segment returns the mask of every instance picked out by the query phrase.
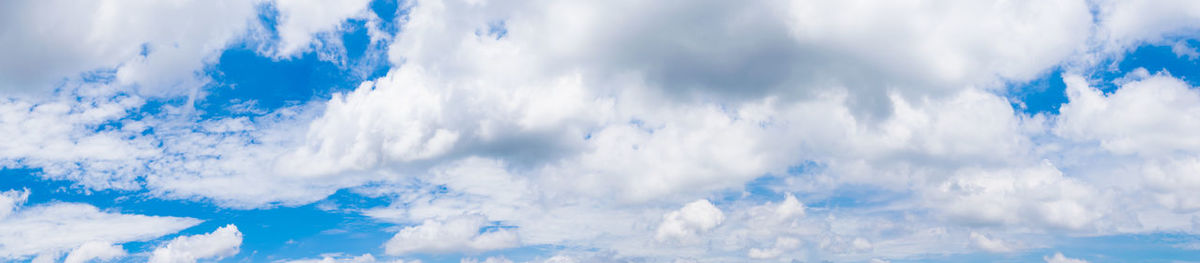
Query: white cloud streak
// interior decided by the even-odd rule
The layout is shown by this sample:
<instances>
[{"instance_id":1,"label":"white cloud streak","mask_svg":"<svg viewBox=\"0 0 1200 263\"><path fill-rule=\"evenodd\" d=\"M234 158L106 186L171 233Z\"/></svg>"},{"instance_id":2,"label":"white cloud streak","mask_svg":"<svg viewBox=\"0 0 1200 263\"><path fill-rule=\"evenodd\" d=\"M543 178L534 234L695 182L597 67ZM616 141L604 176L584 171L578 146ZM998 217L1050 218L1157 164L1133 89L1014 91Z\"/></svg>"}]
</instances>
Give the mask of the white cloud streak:
<instances>
[{"instance_id":1,"label":"white cloud streak","mask_svg":"<svg viewBox=\"0 0 1200 263\"><path fill-rule=\"evenodd\" d=\"M197 219L188 218L151 216L115 213L102 211L92 205L73 203L50 203L26 207L22 205L29 193L28 191L7 191L0 195L0 204L12 204L11 212L0 218L0 259L18 260L36 256L40 258L55 260L63 253L70 251L66 260L84 260L96 258L107 259L124 255L125 251L112 245L134 241L145 241L176 232L200 223Z\"/></svg>"}]
</instances>

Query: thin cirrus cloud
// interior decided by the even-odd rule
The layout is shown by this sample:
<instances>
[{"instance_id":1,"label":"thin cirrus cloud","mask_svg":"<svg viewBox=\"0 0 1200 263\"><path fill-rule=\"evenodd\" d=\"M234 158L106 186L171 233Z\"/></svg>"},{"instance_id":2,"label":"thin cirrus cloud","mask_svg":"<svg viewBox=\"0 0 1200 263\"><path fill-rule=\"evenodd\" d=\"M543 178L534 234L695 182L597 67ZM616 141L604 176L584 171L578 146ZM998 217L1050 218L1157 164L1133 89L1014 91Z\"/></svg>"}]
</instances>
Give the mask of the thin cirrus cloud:
<instances>
[{"instance_id":1,"label":"thin cirrus cloud","mask_svg":"<svg viewBox=\"0 0 1200 263\"><path fill-rule=\"evenodd\" d=\"M1033 261L1070 262L1115 255L1060 247L1080 237L1176 234L1192 237L1200 227L1199 180L1200 141L1194 135L1200 96L1184 75L1157 68L1115 69L1118 63L1140 59L1130 52L1144 46L1167 46L1181 63L1191 63L1199 5L1186 1L780 1L733 2L377 0L373 1L113 2L67 5L52 1L5 3L0 68L0 138L0 167L31 170L29 178L70 182L69 191L114 193L248 214L287 207L314 208L348 222L315 235L363 231L385 235L370 247L286 254L286 247L324 242L275 238L257 228L222 227L208 234L180 234L205 218L130 215L80 203L53 202L25 205L29 190L6 191L0 224L33 224L22 218L104 226L125 217L169 224L151 233L115 231L51 244L0 247L4 258L70 260L140 258L162 262L230 259L370 262L398 260L510 262L680 261L799 261L982 260L1014 256ZM338 84L346 90L312 84L317 98L262 107L256 101L287 95L244 93L249 97L210 99L226 51L245 49L274 63L295 63L313 55L312 67L360 73L386 67L379 76ZM1065 101L1053 112L1028 113L1013 89L1038 81L1063 82ZM220 83L229 89L256 89L249 83ZM355 49L387 66L356 60ZM323 72L288 71L292 79ZM270 218L270 226L301 218ZM120 244L150 242L139 250Z\"/></svg>"}]
</instances>

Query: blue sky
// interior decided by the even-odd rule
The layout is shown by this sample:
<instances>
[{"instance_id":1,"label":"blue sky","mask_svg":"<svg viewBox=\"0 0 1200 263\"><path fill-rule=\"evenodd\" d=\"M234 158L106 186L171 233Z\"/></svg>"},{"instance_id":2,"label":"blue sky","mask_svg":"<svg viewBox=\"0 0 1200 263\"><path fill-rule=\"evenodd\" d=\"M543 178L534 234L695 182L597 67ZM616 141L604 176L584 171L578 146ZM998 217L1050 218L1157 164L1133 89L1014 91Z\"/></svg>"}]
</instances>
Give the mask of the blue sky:
<instances>
[{"instance_id":1,"label":"blue sky","mask_svg":"<svg viewBox=\"0 0 1200 263\"><path fill-rule=\"evenodd\" d=\"M1199 3L1163 1L1035 1L814 3L805 1L693 2L595 1L257 1L103 2L19 1L0 4L0 132L0 191L0 262L1120 262L1200 262L1200 134Z\"/></svg>"}]
</instances>

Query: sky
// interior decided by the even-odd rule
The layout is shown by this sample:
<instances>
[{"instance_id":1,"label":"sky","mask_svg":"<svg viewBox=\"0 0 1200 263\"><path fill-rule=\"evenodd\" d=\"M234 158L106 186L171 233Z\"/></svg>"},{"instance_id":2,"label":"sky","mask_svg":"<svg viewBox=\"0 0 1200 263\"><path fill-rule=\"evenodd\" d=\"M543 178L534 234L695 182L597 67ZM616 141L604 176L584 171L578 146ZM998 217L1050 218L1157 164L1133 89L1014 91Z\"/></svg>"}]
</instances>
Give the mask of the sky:
<instances>
[{"instance_id":1,"label":"sky","mask_svg":"<svg viewBox=\"0 0 1200 263\"><path fill-rule=\"evenodd\" d=\"M692 1L482 0L16 0L0 4L0 262L489 262L1048 262L1200 262L1200 33L1200 2L1184 0L811 1L807 0Z\"/></svg>"}]
</instances>

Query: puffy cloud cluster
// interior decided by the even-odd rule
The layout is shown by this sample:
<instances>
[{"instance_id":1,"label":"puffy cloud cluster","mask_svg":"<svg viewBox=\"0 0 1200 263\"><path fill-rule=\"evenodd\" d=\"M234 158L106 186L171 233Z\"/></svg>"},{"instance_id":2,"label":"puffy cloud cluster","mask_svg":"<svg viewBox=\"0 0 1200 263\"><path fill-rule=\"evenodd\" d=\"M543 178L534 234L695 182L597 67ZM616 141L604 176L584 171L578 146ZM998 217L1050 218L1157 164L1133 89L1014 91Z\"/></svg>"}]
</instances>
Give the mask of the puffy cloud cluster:
<instances>
[{"instance_id":1,"label":"puffy cloud cluster","mask_svg":"<svg viewBox=\"0 0 1200 263\"><path fill-rule=\"evenodd\" d=\"M1103 92L1084 76L1102 62L1140 44L1173 41L1200 17L1197 5L1182 1L897 1L701 1L679 2L613 1L481 1L427 0L405 3L407 14L396 36L371 36L391 40L387 55L395 67L384 76L322 102L283 108L262 116L201 119L169 106L164 114L127 118L145 103L140 94L124 93L127 85L168 90L213 59L213 55L247 31L260 2L190 3L200 10L229 9L204 19L222 19L220 23L180 20L181 25L154 25L129 3L98 2L92 32L133 31L76 42L83 33L54 31L45 39L30 30L0 37L1 44L23 36L65 46L63 54L20 53L38 74L25 74L12 63L0 64L5 88L39 84L99 68L115 68L115 82L97 87L85 85L57 98L0 100L0 134L18 139L0 142L0 165L41 167L49 177L71 179L91 188L147 189L159 196L208 200L224 206L250 208L313 203L344 187L394 200L391 206L364 211L369 216L404 225L384 246L387 254L479 252L529 245L560 245L569 249L610 251L620 257L798 260L871 260L973 250L1006 253L1038 246L1010 241L1037 235L1135 233L1188 229L1200 206L1194 174L1200 170L1200 92L1167 73L1136 72L1118 82L1115 91ZM282 59L320 48L347 18L373 18L363 1L280 1L267 4L278 13L278 36L265 53ZM1035 79L1056 68L1066 69L1067 101L1057 115L1014 112L1012 100L1001 95L1005 86ZM187 261L237 254L242 235L232 226L204 235L178 238L153 253L152 260ZM77 259L116 257L112 244L144 237L123 236L7 252L9 257L78 250ZM762 177L782 178L771 193L800 193L766 201L743 191L748 183ZM810 207L799 200L828 201L855 189L868 189L863 205ZM12 219L62 205L0 210ZM353 258L325 257L321 261L373 262L371 254ZM157 28L205 27L184 36ZM37 10L37 4L10 3L2 10ZM14 192L0 207L18 207L20 195ZM72 206L89 214L110 215L85 206ZM144 5L149 10L193 7ZM1072 261L1058 253L1046 261ZM41 42L17 45L16 52Z\"/></svg>"},{"instance_id":2,"label":"puffy cloud cluster","mask_svg":"<svg viewBox=\"0 0 1200 263\"><path fill-rule=\"evenodd\" d=\"M1164 74L1150 76L1142 69L1130 75L1143 78L1123 85L1113 93L1107 94L1089 85L1086 79L1079 76L1069 76L1064 79L1068 86L1067 93L1070 103L1063 105L1059 122L1055 129L1057 134L1066 138L1099 142L1102 148L1115 154L1134 155L1151 158L1173 155L1179 153L1200 153L1200 138L1193 131L1200 127L1200 114L1195 113L1200 109L1200 94L1181 80Z\"/></svg>"},{"instance_id":3,"label":"puffy cloud cluster","mask_svg":"<svg viewBox=\"0 0 1200 263\"><path fill-rule=\"evenodd\" d=\"M1064 104L1057 122L1052 128L1052 132L1066 141L1056 146L1066 149L1062 162L1071 164L1093 184L1139 199L1136 207L1125 208L1126 212L1137 211L1141 225L1137 227L1129 227L1118 231L1138 231L1172 229L1183 231L1191 231L1190 220L1200 208L1200 201L1190 194L1200 188L1193 175L1197 172L1196 160L1200 155L1196 136L1191 132L1200 120L1196 112L1200 98L1200 92L1180 79L1164 73L1149 74L1145 69L1137 69L1115 83L1120 87L1111 92L1102 92L1080 76L1065 76L1069 103ZM1160 215L1151 220L1151 214Z\"/></svg>"},{"instance_id":4,"label":"puffy cloud cluster","mask_svg":"<svg viewBox=\"0 0 1200 263\"><path fill-rule=\"evenodd\" d=\"M754 177L784 172L790 166L808 161L822 164L810 181L790 180L792 190L831 194L839 186L855 184L901 192L918 199L892 204L919 211L943 226L902 230L893 226L912 219L852 213L838 220L807 218L811 228L782 224L742 243L740 253L756 258L775 258L809 248L818 253L865 251L900 257L940 248L898 247L897 239L920 237L996 252L1019 251L1024 245L981 234L971 229L1020 228L1023 233L1099 232L1124 231L1138 220L1112 214L1113 203L1137 202L1131 199L1112 200L1111 188L1079 173L1081 163L1065 158L1082 137L1065 132L1072 121L1075 94L1060 116L1026 115L1014 111L1010 100L993 93L995 86L1032 79L1063 63L1077 63L1109 39L1135 39L1131 36L1097 36L1091 32L1115 32L1114 14L1101 13L1096 25L1085 1L1007 2L999 6L968 3L862 5L806 2L700 3L692 5L570 2L509 4L488 2L418 1L390 51L394 62L401 65L387 76L334 99L306 136L307 144L294 153L298 170L332 174L379 169L420 170L431 164L482 156L499 161L505 174L516 173L523 186L549 196L600 196L649 207L661 201L678 202L716 191L737 189ZM654 229L656 240L677 239L702 231L714 235L755 232L728 220L750 220L753 216L725 218L728 228L695 224L680 209ZM523 211L553 210L558 204L539 202ZM638 10L634 12L590 12L582 16L574 10ZM636 254L650 251L618 246L614 249ZM924 25L950 25L929 33ZM808 230L781 236L779 229ZM516 219L517 226L544 227ZM1110 129L1115 134L1139 134Z\"/></svg>"},{"instance_id":5,"label":"puffy cloud cluster","mask_svg":"<svg viewBox=\"0 0 1200 263\"><path fill-rule=\"evenodd\" d=\"M181 236L172 240L165 245L154 250L149 258L149 262L156 263L179 263L196 262L200 259L213 259L218 260L222 258L234 255L238 253L243 240L242 232L238 231L237 227L231 224L217 229L211 233L189 236Z\"/></svg>"},{"instance_id":6,"label":"puffy cloud cluster","mask_svg":"<svg viewBox=\"0 0 1200 263\"><path fill-rule=\"evenodd\" d=\"M1012 227L1035 225L1041 225L1067 229L1096 228L1092 224L1106 212L1101 195L1088 185L1072 179L1063 177L1060 171L1046 162L1040 167L1010 171L990 171L974 170L964 171L950 178L937 187L927 200L939 207L948 216L960 222L985 225L1008 225Z\"/></svg>"}]
</instances>

